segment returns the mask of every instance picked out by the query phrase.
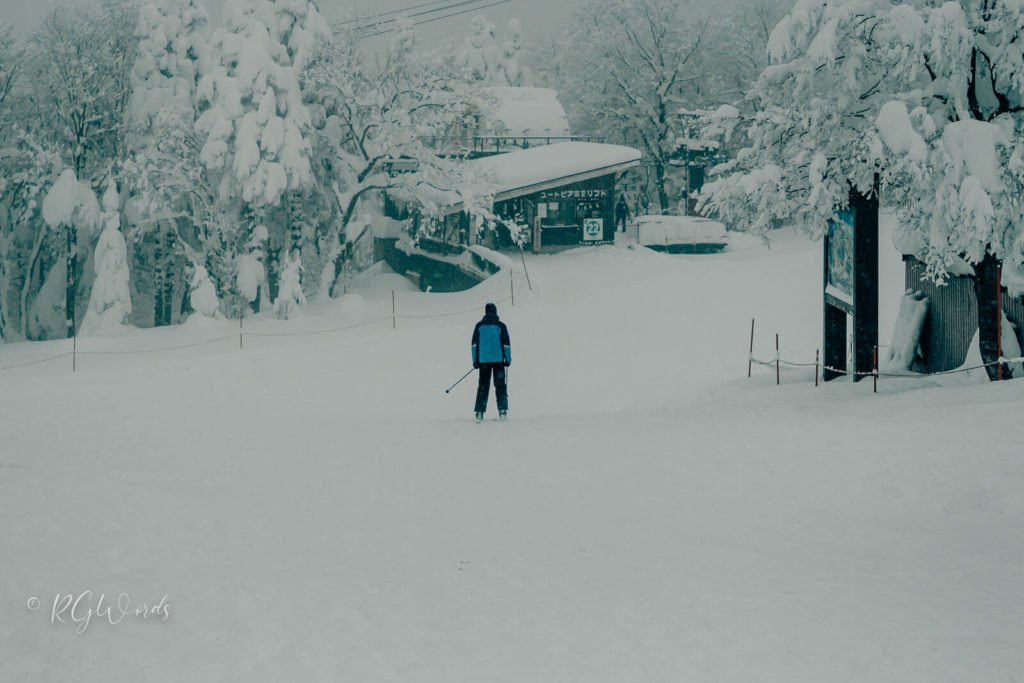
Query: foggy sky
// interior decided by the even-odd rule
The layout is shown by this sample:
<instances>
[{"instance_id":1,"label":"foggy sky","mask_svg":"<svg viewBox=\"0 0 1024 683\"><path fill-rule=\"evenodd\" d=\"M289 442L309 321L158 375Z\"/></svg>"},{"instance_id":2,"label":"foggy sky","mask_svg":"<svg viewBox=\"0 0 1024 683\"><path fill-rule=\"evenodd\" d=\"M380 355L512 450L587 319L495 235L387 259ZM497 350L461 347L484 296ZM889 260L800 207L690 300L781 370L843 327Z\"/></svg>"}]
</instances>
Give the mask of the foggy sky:
<instances>
[{"instance_id":1,"label":"foggy sky","mask_svg":"<svg viewBox=\"0 0 1024 683\"><path fill-rule=\"evenodd\" d=\"M573 4L572 0L511 0L511 2L482 10L491 22L497 25L499 37L504 31L505 24L512 18L518 18L523 22L525 38L529 41L558 30L567 20ZM72 3L81 0L0 0L0 19L14 25L21 32L29 31L54 6ZM319 0L317 4L327 19L332 21L340 15L343 8L348 8L360 15L365 16L424 4L425 0ZM425 45L433 45L448 37L455 37L460 40L469 34L471 19L479 13L475 11L445 20L423 25L418 31ZM223 0L205 0L213 23L219 23Z\"/></svg>"}]
</instances>

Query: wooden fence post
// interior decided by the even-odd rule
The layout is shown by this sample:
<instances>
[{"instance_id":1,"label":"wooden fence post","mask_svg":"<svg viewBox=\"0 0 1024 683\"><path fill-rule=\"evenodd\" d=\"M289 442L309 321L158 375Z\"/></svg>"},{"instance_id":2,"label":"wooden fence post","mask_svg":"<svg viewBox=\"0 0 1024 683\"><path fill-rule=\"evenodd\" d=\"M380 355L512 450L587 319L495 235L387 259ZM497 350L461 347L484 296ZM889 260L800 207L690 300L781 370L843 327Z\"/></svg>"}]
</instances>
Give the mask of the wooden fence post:
<instances>
[{"instance_id":1,"label":"wooden fence post","mask_svg":"<svg viewBox=\"0 0 1024 683\"><path fill-rule=\"evenodd\" d=\"M879 358L878 351L879 347L874 345L873 366L873 393L877 393L878 382L879 372Z\"/></svg>"}]
</instances>

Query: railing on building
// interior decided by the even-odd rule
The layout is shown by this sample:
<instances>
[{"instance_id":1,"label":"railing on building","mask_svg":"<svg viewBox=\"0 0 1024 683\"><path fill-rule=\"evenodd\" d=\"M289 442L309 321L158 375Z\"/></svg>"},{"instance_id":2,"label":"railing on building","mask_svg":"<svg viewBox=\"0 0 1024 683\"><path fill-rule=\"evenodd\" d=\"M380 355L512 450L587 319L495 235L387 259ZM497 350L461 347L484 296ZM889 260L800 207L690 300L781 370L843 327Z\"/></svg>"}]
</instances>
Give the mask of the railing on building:
<instances>
[{"instance_id":1,"label":"railing on building","mask_svg":"<svg viewBox=\"0 0 1024 683\"><path fill-rule=\"evenodd\" d=\"M583 142L604 143L607 138L600 136L490 136L452 137L433 136L423 138L424 143L430 148L445 154L477 158L564 142Z\"/></svg>"}]
</instances>

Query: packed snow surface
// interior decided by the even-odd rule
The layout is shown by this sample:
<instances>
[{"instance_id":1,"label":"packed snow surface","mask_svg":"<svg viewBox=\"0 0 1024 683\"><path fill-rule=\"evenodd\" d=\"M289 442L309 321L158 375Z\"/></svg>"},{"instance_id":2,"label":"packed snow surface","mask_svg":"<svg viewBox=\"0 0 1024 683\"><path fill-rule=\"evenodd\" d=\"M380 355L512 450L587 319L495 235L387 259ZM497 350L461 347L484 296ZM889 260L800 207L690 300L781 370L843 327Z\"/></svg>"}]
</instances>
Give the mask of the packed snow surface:
<instances>
[{"instance_id":1,"label":"packed snow surface","mask_svg":"<svg viewBox=\"0 0 1024 683\"><path fill-rule=\"evenodd\" d=\"M74 375L68 358L0 372L4 432L0 454L0 512L4 565L0 589L0 681L107 682L593 682L706 681L745 683L1011 682L1024 670L1024 517L1022 435L1024 381L990 385L979 376L881 381L881 393L843 381L815 388L813 368L783 371L781 388L766 368L746 379L750 319L757 315L755 354L770 359L778 331L785 359L812 360L820 337L821 246L779 235L769 249L738 239L721 255L675 257L623 246L525 258L534 290L527 288L521 262L467 293L422 295L403 279L376 268L339 300L312 302L297 320L249 319L242 350L236 322L196 317L181 327L80 340L80 350L137 351L225 338L210 344L156 354L80 355ZM472 423L472 377L447 396L443 391L466 371L471 326L491 299L509 326L517 360L510 370L511 421ZM50 623L54 596L91 591L78 615L103 592L155 608L166 594L171 616L128 617L114 627L99 613L81 635L75 623ZM882 336L892 331L903 287L895 251L883 261ZM70 350L64 341L0 346L0 368ZM255 334L325 330L377 320L333 335L260 337ZM392 330L392 290L400 317Z\"/></svg>"}]
</instances>

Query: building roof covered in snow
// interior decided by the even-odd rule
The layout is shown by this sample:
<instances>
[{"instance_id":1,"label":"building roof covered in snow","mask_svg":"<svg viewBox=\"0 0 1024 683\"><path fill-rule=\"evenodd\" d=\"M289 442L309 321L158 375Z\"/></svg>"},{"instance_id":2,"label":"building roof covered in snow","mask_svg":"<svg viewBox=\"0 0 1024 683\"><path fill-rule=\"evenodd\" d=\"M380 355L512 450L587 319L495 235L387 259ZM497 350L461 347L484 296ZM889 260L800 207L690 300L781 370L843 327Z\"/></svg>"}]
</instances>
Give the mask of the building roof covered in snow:
<instances>
[{"instance_id":1,"label":"building roof covered in snow","mask_svg":"<svg viewBox=\"0 0 1024 683\"><path fill-rule=\"evenodd\" d=\"M488 132L498 136L517 137L570 137L570 128L568 118L564 109L558 100L558 93L554 90L546 88L518 87L490 87L485 90L495 98L496 105Z\"/></svg>"},{"instance_id":2,"label":"building roof covered in snow","mask_svg":"<svg viewBox=\"0 0 1024 683\"><path fill-rule=\"evenodd\" d=\"M489 175L495 183L495 202L528 195L545 190L625 171L640 164L642 156L640 151L629 147L599 143L581 142L562 142L478 159L468 162L478 173ZM451 210L459 210L457 204Z\"/></svg>"}]
</instances>

